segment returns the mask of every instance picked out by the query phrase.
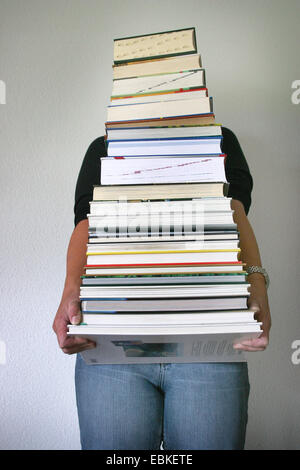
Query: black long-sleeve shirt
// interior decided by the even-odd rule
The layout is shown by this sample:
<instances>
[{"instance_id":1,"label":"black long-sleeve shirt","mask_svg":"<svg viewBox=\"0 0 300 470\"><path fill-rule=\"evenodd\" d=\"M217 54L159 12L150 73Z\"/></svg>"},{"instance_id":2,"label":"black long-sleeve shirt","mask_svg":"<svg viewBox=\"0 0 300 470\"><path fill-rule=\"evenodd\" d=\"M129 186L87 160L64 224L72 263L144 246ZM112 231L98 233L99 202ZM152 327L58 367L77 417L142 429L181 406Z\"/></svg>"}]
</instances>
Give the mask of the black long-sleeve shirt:
<instances>
[{"instance_id":1,"label":"black long-sleeve shirt","mask_svg":"<svg viewBox=\"0 0 300 470\"><path fill-rule=\"evenodd\" d=\"M253 186L253 180L245 157L238 141L234 133L227 128L222 127L222 133L223 137L222 144L222 152L228 156L225 160L225 172L227 180L230 184L229 187L228 196L238 200L242 202L247 215L251 204L251 193ZM100 184L101 162L100 157L107 156L106 146L103 136L94 140L90 145L85 155L79 174L76 186L74 211L75 215L75 226L82 220L87 218L90 208L89 203L93 197L93 187Z\"/></svg>"}]
</instances>

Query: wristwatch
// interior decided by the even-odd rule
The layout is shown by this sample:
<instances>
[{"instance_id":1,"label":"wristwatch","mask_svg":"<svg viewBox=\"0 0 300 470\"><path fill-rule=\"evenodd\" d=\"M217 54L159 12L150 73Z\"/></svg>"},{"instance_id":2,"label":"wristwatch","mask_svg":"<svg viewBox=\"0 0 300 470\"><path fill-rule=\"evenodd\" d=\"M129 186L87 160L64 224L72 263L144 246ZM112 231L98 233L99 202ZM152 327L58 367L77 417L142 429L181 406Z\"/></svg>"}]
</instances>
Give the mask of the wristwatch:
<instances>
[{"instance_id":1,"label":"wristwatch","mask_svg":"<svg viewBox=\"0 0 300 470\"><path fill-rule=\"evenodd\" d=\"M259 266L249 266L246 268L246 272L249 274L255 273L259 273L263 275L264 276L267 289L268 289L270 282L270 280L267 272L266 269L263 268Z\"/></svg>"}]
</instances>

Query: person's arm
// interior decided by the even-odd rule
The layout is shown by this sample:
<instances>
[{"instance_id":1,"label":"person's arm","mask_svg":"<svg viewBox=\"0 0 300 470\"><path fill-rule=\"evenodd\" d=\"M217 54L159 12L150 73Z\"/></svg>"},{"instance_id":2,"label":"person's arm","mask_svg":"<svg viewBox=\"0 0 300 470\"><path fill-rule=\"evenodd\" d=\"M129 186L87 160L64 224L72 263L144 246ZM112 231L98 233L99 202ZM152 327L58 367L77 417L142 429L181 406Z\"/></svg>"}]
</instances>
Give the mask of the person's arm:
<instances>
[{"instance_id":1,"label":"person's arm","mask_svg":"<svg viewBox=\"0 0 300 470\"><path fill-rule=\"evenodd\" d=\"M84 219L77 224L72 234L69 244L67 255L66 277L61 301L53 323L53 329L57 336L59 345L63 352L69 354L77 353L96 346L93 342L85 338L73 336L67 336L67 324L79 324L81 321L81 316L79 296L81 279L80 277L83 273L86 262L86 245L88 241L88 220Z\"/></svg>"},{"instance_id":2,"label":"person's arm","mask_svg":"<svg viewBox=\"0 0 300 470\"><path fill-rule=\"evenodd\" d=\"M75 191L74 218L75 227L68 246L66 276L64 288L61 301L53 324L53 328L57 336L59 345L63 351L68 354L76 353L94 347L94 343L82 337L71 336L67 336L67 324L79 324L81 321L81 315L79 298L81 281L81 275L84 274L84 267L86 263L86 254L88 239L88 222L87 215L89 212L89 203L93 198L93 187L100 183L100 156L106 156L106 149L103 137L99 137L92 142L89 147L84 158L78 177Z\"/></svg>"},{"instance_id":3,"label":"person's arm","mask_svg":"<svg viewBox=\"0 0 300 470\"><path fill-rule=\"evenodd\" d=\"M266 286L264 276L259 273L253 273L248 276L248 280L251 285L250 290L250 295L248 301L248 308L256 312L255 316L258 321L263 322L262 328L264 332L257 338L252 340L244 341L240 344L235 345L235 349L242 349L248 351L262 351L267 347L269 340L269 333L271 326L271 319ZM240 236L241 259L248 266L261 266L261 260L258 245L253 230L245 212L243 203L238 200L232 199L231 207L234 211L233 217L238 229Z\"/></svg>"}]
</instances>

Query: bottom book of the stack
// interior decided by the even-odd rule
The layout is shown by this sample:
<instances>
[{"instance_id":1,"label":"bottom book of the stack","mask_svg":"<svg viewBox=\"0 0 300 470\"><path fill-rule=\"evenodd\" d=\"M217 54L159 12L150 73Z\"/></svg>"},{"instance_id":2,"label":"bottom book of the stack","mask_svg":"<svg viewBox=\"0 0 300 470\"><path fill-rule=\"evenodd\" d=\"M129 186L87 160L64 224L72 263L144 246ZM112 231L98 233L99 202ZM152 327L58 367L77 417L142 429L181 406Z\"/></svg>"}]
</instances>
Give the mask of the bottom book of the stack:
<instances>
[{"instance_id":1,"label":"bottom book of the stack","mask_svg":"<svg viewBox=\"0 0 300 470\"><path fill-rule=\"evenodd\" d=\"M261 333L261 324L254 319L254 312L248 310L236 311L229 312L210 312L172 313L138 314L126 315L123 322L113 316L102 315L103 320L93 324L69 325L69 335L79 335L83 337L87 337L96 343L96 347L81 353L83 358L87 364L172 363L213 362L238 362L245 361L245 357L241 351L234 349L233 345L244 340L258 337ZM173 320L170 325L170 314Z\"/></svg>"}]
</instances>

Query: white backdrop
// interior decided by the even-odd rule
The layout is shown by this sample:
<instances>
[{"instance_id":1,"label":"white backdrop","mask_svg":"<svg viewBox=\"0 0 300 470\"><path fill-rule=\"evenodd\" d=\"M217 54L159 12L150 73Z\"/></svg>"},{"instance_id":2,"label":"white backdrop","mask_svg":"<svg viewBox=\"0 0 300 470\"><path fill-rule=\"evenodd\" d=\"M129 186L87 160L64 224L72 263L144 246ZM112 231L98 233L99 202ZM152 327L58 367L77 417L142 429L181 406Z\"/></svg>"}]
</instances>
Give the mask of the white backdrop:
<instances>
[{"instance_id":1,"label":"white backdrop","mask_svg":"<svg viewBox=\"0 0 300 470\"><path fill-rule=\"evenodd\" d=\"M0 97L1 207L0 387L0 449L80 449L73 379L75 357L66 356L59 350L51 326L59 302L64 280L66 247L73 227L73 201L76 179L85 151L92 140L103 133L107 105L112 85L113 38L195 26L198 46L205 67L209 92L214 98L216 120L234 131L240 140L254 179L253 203L249 215L258 240L264 265L270 273L271 283L269 294L273 324L270 346L264 353L248 353L251 389L246 449L300 449L300 366L292 363L292 341L300 340L299 289L299 144L300 104L291 103L292 82L300 78L299 40L300 4L298 0L151 0L0 0L0 78L6 85L6 105Z\"/></svg>"}]
</instances>

